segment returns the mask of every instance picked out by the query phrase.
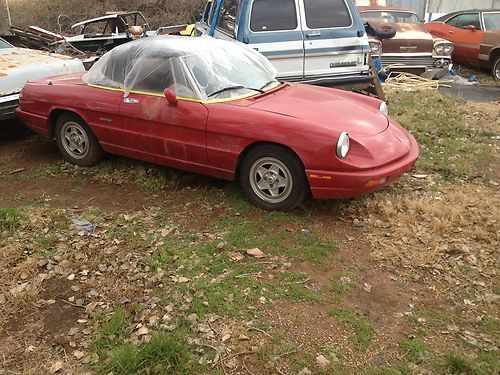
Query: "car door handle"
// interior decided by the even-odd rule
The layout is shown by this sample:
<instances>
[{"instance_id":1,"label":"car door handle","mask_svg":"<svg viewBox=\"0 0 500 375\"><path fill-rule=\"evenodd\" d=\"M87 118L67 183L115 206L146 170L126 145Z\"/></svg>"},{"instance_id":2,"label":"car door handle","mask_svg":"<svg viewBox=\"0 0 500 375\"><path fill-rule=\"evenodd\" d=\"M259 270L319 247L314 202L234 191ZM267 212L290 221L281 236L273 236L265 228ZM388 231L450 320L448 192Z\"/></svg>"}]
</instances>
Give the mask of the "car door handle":
<instances>
[{"instance_id":1,"label":"car door handle","mask_svg":"<svg viewBox=\"0 0 500 375\"><path fill-rule=\"evenodd\" d=\"M139 100L138 99L130 98L124 98L123 101L126 104L135 104L139 103Z\"/></svg>"},{"instance_id":2,"label":"car door handle","mask_svg":"<svg viewBox=\"0 0 500 375\"><path fill-rule=\"evenodd\" d=\"M317 31L318 32L314 32L306 34L306 38L310 38L319 37L321 36L321 32Z\"/></svg>"}]
</instances>

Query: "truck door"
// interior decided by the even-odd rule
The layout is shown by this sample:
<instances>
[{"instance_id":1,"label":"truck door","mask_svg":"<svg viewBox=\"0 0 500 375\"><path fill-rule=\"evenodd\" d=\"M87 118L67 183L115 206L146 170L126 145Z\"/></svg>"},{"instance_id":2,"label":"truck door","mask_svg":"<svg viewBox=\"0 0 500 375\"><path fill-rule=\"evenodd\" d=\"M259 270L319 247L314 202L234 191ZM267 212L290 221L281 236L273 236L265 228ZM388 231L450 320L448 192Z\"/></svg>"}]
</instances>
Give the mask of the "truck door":
<instances>
[{"instance_id":1,"label":"truck door","mask_svg":"<svg viewBox=\"0 0 500 375\"><path fill-rule=\"evenodd\" d=\"M253 0L246 11L249 16L246 20L242 18L240 23L239 38L243 42L260 52L269 59L278 71L278 79L283 80L302 80L304 68L304 47L303 34L301 29L299 0ZM240 28L244 25L244 29Z\"/></svg>"},{"instance_id":2,"label":"truck door","mask_svg":"<svg viewBox=\"0 0 500 375\"><path fill-rule=\"evenodd\" d=\"M304 68L306 79L324 76L334 77L335 75L346 76L350 74L359 75L361 71L369 71L366 59L368 47L368 42L360 20L352 3L345 0L303 0L302 6L305 58Z\"/></svg>"}]
</instances>

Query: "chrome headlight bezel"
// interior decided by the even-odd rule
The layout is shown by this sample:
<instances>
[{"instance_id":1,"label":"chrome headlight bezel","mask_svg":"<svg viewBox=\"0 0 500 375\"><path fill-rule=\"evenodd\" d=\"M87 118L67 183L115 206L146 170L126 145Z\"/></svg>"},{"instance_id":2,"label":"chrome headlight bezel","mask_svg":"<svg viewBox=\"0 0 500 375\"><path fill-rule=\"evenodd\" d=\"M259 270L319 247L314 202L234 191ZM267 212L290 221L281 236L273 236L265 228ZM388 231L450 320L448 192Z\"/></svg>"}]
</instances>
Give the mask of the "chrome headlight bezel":
<instances>
[{"instance_id":1,"label":"chrome headlight bezel","mask_svg":"<svg viewBox=\"0 0 500 375\"><path fill-rule=\"evenodd\" d=\"M350 147L350 138L347 132L343 131L340 135L337 142L336 149L336 153L338 158L340 159L344 159L347 155L349 151Z\"/></svg>"},{"instance_id":2,"label":"chrome headlight bezel","mask_svg":"<svg viewBox=\"0 0 500 375\"><path fill-rule=\"evenodd\" d=\"M379 106L379 111L385 115L388 115L389 113L389 109L387 103L384 101L382 101Z\"/></svg>"},{"instance_id":3,"label":"chrome headlight bezel","mask_svg":"<svg viewBox=\"0 0 500 375\"><path fill-rule=\"evenodd\" d=\"M434 46L434 54L440 56L451 56L452 52L454 51L454 47L453 43L440 41L441 42L436 42Z\"/></svg>"},{"instance_id":4,"label":"chrome headlight bezel","mask_svg":"<svg viewBox=\"0 0 500 375\"><path fill-rule=\"evenodd\" d=\"M370 40L369 42L370 48L370 52L372 56L379 56L381 55L383 51L382 44L380 41L374 40Z\"/></svg>"}]
</instances>

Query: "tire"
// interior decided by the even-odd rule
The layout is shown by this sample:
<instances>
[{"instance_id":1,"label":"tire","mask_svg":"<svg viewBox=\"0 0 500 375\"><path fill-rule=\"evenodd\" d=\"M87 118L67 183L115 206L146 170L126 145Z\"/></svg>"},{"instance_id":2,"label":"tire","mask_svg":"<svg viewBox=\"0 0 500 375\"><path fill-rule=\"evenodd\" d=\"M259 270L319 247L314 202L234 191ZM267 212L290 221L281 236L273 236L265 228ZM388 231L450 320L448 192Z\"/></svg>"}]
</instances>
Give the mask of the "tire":
<instances>
[{"instance_id":1,"label":"tire","mask_svg":"<svg viewBox=\"0 0 500 375\"><path fill-rule=\"evenodd\" d=\"M55 128L55 135L58 148L64 159L73 164L86 167L96 165L102 158L104 153L95 136L85 122L77 115L70 113L63 113L57 120Z\"/></svg>"},{"instance_id":2,"label":"tire","mask_svg":"<svg viewBox=\"0 0 500 375\"><path fill-rule=\"evenodd\" d=\"M492 74L494 79L499 80L500 80L500 56L497 56L494 60L492 68Z\"/></svg>"},{"instance_id":3,"label":"tire","mask_svg":"<svg viewBox=\"0 0 500 375\"><path fill-rule=\"evenodd\" d=\"M386 23L380 24L376 23L378 24L372 25L370 25L370 26L367 30L368 33L379 38L380 39L388 39L392 38L396 35L397 31L395 25Z\"/></svg>"},{"instance_id":4,"label":"tire","mask_svg":"<svg viewBox=\"0 0 500 375\"><path fill-rule=\"evenodd\" d=\"M263 209L273 211L289 211L295 208L303 202L306 197L309 190L304 168L298 157L290 151L282 147L274 145L264 145L255 148L248 153L243 160L240 170L240 183L245 194L253 204Z\"/></svg>"}]
</instances>

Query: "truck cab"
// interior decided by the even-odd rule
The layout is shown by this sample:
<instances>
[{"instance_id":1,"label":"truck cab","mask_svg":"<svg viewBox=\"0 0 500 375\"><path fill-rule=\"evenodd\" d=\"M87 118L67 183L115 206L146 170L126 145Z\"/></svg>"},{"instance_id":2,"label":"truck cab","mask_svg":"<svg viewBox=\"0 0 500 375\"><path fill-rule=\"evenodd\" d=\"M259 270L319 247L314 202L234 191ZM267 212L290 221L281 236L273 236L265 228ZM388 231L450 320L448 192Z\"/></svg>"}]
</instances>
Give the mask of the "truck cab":
<instances>
[{"instance_id":1,"label":"truck cab","mask_svg":"<svg viewBox=\"0 0 500 375\"><path fill-rule=\"evenodd\" d=\"M364 25L354 5L352 0L214 0L208 1L202 20L196 24L194 35L209 35L217 38L237 40L260 52L270 60L278 71L278 79L284 81L296 81L317 84L339 86L346 88L367 88L373 79L369 63L370 47Z\"/></svg>"}]
</instances>

